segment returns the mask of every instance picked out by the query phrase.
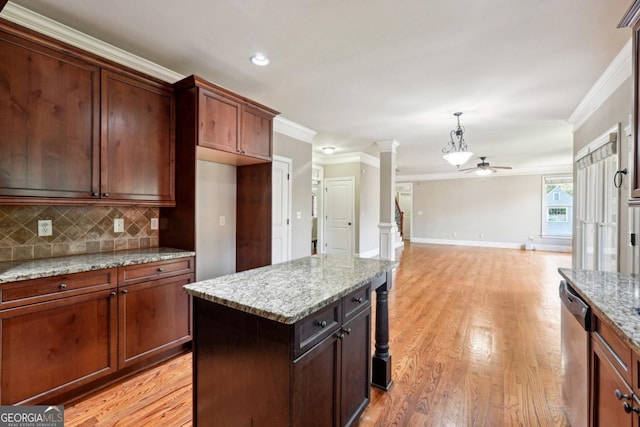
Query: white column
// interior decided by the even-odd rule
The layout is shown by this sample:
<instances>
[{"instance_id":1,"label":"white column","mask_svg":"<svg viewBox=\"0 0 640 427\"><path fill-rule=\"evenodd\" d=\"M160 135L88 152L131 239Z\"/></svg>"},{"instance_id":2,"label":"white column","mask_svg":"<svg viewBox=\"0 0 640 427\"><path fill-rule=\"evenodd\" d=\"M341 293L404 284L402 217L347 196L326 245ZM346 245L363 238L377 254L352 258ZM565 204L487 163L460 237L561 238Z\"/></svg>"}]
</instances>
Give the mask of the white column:
<instances>
[{"instance_id":1,"label":"white column","mask_svg":"<svg viewBox=\"0 0 640 427\"><path fill-rule=\"evenodd\" d=\"M380 148L380 222L378 226L380 231L380 258L384 259L395 260L395 243L394 239L397 232L397 227L395 221L395 208L394 204L395 184L396 152L399 142L395 140L377 141L377 143Z\"/></svg>"}]
</instances>

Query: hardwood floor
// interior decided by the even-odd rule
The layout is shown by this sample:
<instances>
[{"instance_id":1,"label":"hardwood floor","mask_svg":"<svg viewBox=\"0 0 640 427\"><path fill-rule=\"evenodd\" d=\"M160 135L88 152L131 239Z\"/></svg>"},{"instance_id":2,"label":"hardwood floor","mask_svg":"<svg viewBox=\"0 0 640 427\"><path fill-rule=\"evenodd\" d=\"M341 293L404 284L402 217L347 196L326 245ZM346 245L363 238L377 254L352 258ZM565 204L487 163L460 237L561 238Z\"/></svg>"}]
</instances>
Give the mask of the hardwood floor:
<instances>
[{"instance_id":1,"label":"hardwood floor","mask_svg":"<svg viewBox=\"0 0 640 427\"><path fill-rule=\"evenodd\" d=\"M568 426L563 409L559 379L560 367L560 304L557 289L560 278L557 272L559 266L570 267L572 257L568 254L499 249L407 244L401 255L389 301L394 386L387 392L373 388L371 404L361 417L360 426ZM186 354L65 408L66 426L191 426L191 356Z\"/></svg>"}]
</instances>

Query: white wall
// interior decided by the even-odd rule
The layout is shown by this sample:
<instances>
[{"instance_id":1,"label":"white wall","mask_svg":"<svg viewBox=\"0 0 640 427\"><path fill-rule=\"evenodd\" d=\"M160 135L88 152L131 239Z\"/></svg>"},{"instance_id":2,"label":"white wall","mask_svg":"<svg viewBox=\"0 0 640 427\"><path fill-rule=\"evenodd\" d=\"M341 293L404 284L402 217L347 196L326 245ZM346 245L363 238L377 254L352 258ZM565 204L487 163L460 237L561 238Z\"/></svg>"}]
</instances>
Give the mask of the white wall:
<instances>
[{"instance_id":1,"label":"white wall","mask_svg":"<svg viewBox=\"0 0 640 427\"><path fill-rule=\"evenodd\" d=\"M568 250L571 245L571 240L555 239L544 239L540 238L541 228L542 175L510 176L496 176L487 177L415 182L413 186L413 208L412 213L413 229L412 242L508 247L521 247L528 243L533 243L537 249Z\"/></svg>"}]
</instances>

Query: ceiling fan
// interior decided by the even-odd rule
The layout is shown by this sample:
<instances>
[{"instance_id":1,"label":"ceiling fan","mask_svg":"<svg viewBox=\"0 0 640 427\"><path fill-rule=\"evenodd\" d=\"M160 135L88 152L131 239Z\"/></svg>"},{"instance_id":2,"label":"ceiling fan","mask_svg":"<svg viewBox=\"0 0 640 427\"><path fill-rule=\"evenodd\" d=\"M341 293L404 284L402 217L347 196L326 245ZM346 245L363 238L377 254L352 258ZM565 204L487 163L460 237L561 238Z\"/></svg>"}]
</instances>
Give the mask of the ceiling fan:
<instances>
[{"instance_id":1,"label":"ceiling fan","mask_svg":"<svg viewBox=\"0 0 640 427\"><path fill-rule=\"evenodd\" d=\"M481 156L480 158L481 162L476 165L476 167L461 169L458 171L468 173L475 170L477 175L489 175L493 173L496 173L498 169L513 169L509 166L491 166L489 162L486 162L486 156Z\"/></svg>"}]
</instances>

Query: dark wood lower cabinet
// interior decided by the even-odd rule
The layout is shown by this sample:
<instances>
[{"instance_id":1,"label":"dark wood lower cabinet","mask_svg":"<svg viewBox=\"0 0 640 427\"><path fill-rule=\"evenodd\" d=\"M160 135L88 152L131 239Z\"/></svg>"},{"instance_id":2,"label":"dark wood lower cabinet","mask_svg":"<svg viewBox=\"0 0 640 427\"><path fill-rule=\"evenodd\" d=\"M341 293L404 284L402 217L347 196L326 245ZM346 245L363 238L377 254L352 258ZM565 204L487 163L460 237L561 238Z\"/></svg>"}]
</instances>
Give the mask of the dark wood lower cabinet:
<instances>
[{"instance_id":1,"label":"dark wood lower cabinet","mask_svg":"<svg viewBox=\"0 0 640 427\"><path fill-rule=\"evenodd\" d=\"M61 404L132 373L184 351L191 338L191 297L181 288L194 280L192 256L181 259L8 283L0 285L0 405L21 404Z\"/></svg>"},{"instance_id":2,"label":"dark wood lower cabinet","mask_svg":"<svg viewBox=\"0 0 640 427\"><path fill-rule=\"evenodd\" d=\"M37 402L55 402L56 396L82 385L117 371L116 343L117 301L115 289L108 290L0 311L0 329L2 333L0 402L4 404L33 404Z\"/></svg>"},{"instance_id":3,"label":"dark wood lower cabinet","mask_svg":"<svg viewBox=\"0 0 640 427\"><path fill-rule=\"evenodd\" d=\"M353 425L370 401L371 364L371 307L369 301L351 294L340 301L326 307L291 325L280 323L198 298L194 298L194 384L194 426L223 425L247 425L317 427ZM358 300L359 308L353 309L353 300ZM367 284L365 296L371 295Z\"/></svg>"}]
</instances>

